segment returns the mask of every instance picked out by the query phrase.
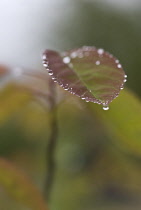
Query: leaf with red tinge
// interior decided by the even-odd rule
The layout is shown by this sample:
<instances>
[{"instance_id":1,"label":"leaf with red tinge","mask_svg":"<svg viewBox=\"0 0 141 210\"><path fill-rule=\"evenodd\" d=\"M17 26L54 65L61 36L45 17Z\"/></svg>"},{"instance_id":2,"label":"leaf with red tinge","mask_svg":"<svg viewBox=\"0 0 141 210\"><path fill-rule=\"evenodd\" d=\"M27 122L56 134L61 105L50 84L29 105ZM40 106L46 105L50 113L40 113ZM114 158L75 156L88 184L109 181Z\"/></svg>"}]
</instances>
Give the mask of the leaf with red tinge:
<instances>
[{"instance_id":1,"label":"leaf with red tinge","mask_svg":"<svg viewBox=\"0 0 141 210\"><path fill-rule=\"evenodd\" d=\"M0 65L0 77L2 77L10 73L10 71L8 67L3 65Z\"/></svg>"},{"instance_id":2,"label":"leaf with red tinge","mask_svg":"<svg viewBox=\"0 0 141 210\"><path fill-rule=\"evenodd\" d=\"M59 53L55 51L51 50L46 50L43 55L43 63L44 67L48 70L49 75L51 75L53 80L66 90L67 90L73 94L78 96L82 99L86 100L86 102L91 102L95 103L102 104L104 110L108 110L109 108L108 106L111 101L118 96L121 89L122 89L127 76L124 72L122 66L119 62L114 56L107 52L102 49L97 49L94 47L90 47L84 46L84 47L68 51L63 53Z\"/></svg>"},{"instance_id":3,"label":"leaf with red tinge","mask_svg":"<svg viewBox=\"0 0 141 210\"><path fill-rule=\"evenodd\" d=\"M5 190L9 193L9 195L26 206L33 210L47 210L46 204L41 194L36 187L37 186L34 186L30 180L24 173L20 171L8 161L2 158L0 158L0 187L3 186Z\"/></svg>"}]
</instances>

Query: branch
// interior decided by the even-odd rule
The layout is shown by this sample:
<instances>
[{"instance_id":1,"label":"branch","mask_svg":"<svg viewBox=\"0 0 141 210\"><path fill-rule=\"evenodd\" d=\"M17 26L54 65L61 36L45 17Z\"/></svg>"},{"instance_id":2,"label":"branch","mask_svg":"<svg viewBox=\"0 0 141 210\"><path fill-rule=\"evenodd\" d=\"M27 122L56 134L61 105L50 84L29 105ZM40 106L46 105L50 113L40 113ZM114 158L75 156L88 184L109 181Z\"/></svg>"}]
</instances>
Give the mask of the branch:
<instances>
[{"instance_id":1,"label":"branch","mask_svg":"<svg viewBox=\"0 0 141 210\"><path fill-rule=\"evenodd\" d=\"M49 142L47 146L46 155L46 159L48 171L47 172L45 184L45 196L48 201L50 199L50 195L52 188L54 180L55 171L56 169L55 157L55 152L58 135L58 128L57 117L56 100L56 87L53 81L49 77L49 82L50 94L48 98L50 106L51 118L51 123L50 121L51 129L51 134L50 132Z\"/></svg>"}]
</instances>

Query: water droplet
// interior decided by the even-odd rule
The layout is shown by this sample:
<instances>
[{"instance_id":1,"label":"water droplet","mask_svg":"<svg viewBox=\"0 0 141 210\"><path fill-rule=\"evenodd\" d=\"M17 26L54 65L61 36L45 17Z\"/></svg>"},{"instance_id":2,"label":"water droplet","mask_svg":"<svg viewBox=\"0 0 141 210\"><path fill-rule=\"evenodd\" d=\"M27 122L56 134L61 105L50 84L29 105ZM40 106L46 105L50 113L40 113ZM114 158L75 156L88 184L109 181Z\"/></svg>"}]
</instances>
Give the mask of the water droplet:
<instances>
[{"instance_id":1,"label":"water droplet","mask_svg":"<svg viewBox=\"0 0 141 210\"><path fill-rule=\"evenodd\" d=\"M48 67L48 64L47 63L43 63L44 68L45 67Z\"/></svg>"},{"instance_id":2,"label":"water droplet","mask_svg":"<svg viewBox=\"0 0 141 210\"><path fill-rule=\"evenodd\" d=\"M114 62L118 64L119 62L119 60L117 60Z\"/></svg>"},{"instance_id":3,"label":"water droplet","mask_svg":"<svg viewBox=\"0 0 141 210\"><path fill-rule=\"evenodd\" d=\"M52 75L54 74L51 72L47 74Z\"/></svg>"},{"instance_id":4,"label":"water droplet","mask_svg":"<svg viewBox=\"0 0 141 210\"><path fill-rule=\"evenodd\" d=\"M85 97L80 98L83 100L85 100Z\"/></svg>"},{"instance_id":5,"label":"water droplet","mask_svg":"<svg viewBox=\"0 0 141 210\"><path fill-rule=\"evenodd\" d=\"M127 75L124 75L124 78L127 78Z\"/></svg>"},{"instance_id":6,"label":"water droplet","mask_svg":"<svg viewBox=\"0 0 141 210\"><path fill-rule=\"evenodd\" d=\"M124 79L124 82L128 81L126 80L128 79Z\"/></svg>"},{"instance_id":7,"label":"water droplet","mask_svg":"<svg viewBox=\"0 0 141 210\"><path fill-rule=\"evenodd\" d=\"M63 60L64 63L66 64L70 63L70 59L71 61L70 57L64 57Z\"/></svg>"},{"instance_id":8,"label":"water droplet","mask_svg":"<svg viewBox=\"0 0 141 210\"><path fill-rule=\"evenodd\" d=\"M77 57L77 53L76 52L72 52L71 54L71 58L76 58Z\"/></svg>"},{"instance_id":9,"label":"water droplet","mask_svg":"<svg viewBox=\"0 0 141 210\"><path fill-rule=\"evenodd\" d=\"M104 52L104 50L102 49L98 49L98 54L102 55Z\"/></svg>"},{"instance_id":10,"label":"water droplet","mask_svg":"<svg viewBox=\"0 0 141 210\"><path fill-rule=\"evenodd\" d=\"M52 70L50 69L48 69L48 73L52 73Z\"/></svg>"},{"instance_id":11,"label":"water droplet","mask_svg":"<svg viewBox=\"0 0 141 210\"><path fill-rule=\"evenodd\" d=\"M96 61L96 65L100 65L100 61Z\"/></svg>"},{"instance_id":12,"label":"water droplet","mask_svg":"<svg viewBox=\"0 0 141 210\"><path fill-rule=\"evenodd\" d=\"M46 60L46 55L43 55L42 58L44 60Z\"/></svg>"},{"instance_id":13,"label":"water droplet","mask_svg":"<svg viewBox=\"0 0 141 210\"><path fill-rule=\"evenodd\" d=\"M117 67L120 68L122 67L121 64L118 64Z\"/></svg>"},{"instance_id":14,"label":"water droplet","mask_svg":"<svg viewBox=\"0 0 141 210\"><path fill-rule=\"evenodd\" d=\"M109 110L109 106L103 106L103 110Z\"/></svg>"},{"instance_id":15,"label":"water droplet","mask_svg":"<svg viewBox=\"0 0 141 210\"><path fill-rule=\"evenodd\" d=\"M64 87L64 90L69 90L68 85L67 83Z\"/></svg>"},{"instance_id":16,"label":"water droplet","mask_svg":"<svg viewBox=\"0 0 141 210\"><path fill-rule=\"evenodd\" d=\"M125 88L121 87L119 88L122 90Z\"/></svg>"},{"instance_id":17,"label":"water droplet","mask_svg":"<svg viewBox=\"0 0 141 210\"><path fill-rule=\"evenodd\" d=\"M86 102L89 102L87 99Z\"/></svg>"}]
</instances>

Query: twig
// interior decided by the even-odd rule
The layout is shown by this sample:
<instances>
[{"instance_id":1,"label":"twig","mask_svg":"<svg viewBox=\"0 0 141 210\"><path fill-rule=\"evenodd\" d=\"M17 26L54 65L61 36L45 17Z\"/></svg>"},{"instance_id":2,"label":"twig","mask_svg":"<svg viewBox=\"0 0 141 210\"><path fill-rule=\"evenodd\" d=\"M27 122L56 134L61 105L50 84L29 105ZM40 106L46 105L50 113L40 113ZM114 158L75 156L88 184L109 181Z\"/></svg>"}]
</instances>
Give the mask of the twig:
<instances>
[{"instance_id":1,"label":"twig","mask_svg":"<svg viewBox=\"0 0 141 210\"><path fill-rule=\"evenodd\" d=\"M58 135L58 127L57 118L56 101L56 87L53 81L49 78L49 83L50 95L48 98L50 106L51 118L50 127L51 125L51 131L49 141L47 147L46 156L47 168L48 168L46 177L45 186L45 196L47 200L49 200L54 180L55 171L56 169L55 157L55 152Z\"/></svg>"}]
</instances>

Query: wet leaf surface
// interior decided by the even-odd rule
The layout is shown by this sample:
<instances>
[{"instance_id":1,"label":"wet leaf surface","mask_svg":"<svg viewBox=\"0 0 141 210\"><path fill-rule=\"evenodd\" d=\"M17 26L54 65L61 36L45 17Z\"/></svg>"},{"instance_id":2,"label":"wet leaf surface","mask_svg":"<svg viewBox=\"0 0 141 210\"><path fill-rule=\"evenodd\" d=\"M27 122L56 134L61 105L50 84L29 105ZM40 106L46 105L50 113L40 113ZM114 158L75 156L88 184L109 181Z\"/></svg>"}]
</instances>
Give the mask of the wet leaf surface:
<instances>
[{"instance_id":1,"label":"wet leaf surface","mask_svg":"<svg viewBox=\"0 0 141 210\"><path fill-rule=\"evenodd\" d=\"M46 50L43 55L43 63L44 67L48 70L49 75L51 75L52 79L59 84L59 85L73 94L78 96L87 102L91 102L101 104L103 105L105 110L107 109L110 102L119 95L120 90L123 89L124 82L126 82L126 76L123 70L122 66L119 62L114 56L107 52L102 49L97 49L94 47L84 47L65 52L61 54L57 52L50 50Z\"/></svg>"}]
</instances>

